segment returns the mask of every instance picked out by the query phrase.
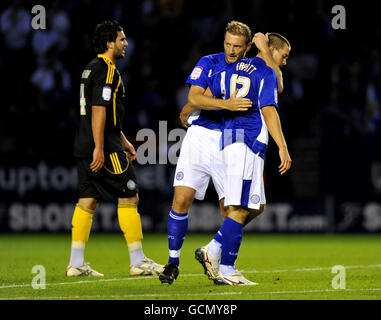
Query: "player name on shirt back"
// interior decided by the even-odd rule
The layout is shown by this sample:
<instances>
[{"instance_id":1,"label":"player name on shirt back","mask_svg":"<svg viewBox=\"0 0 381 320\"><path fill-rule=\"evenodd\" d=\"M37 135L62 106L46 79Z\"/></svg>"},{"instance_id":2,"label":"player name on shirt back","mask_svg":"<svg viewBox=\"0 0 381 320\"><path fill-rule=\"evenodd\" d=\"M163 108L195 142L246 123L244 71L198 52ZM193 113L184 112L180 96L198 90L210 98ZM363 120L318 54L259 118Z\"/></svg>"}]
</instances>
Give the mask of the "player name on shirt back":
<instances>
[{"instance_id":1,"label":"player name on shirt back","mask_svg":"<svg viewBox=\"0 0 381 320\"><path fill-rule=\"evenodd\" d=\"M241 62L236 64L236 71L243 71L248 73L249 74L250 74L257 69L256 68L253 64Z\"/></svg>"}]
</instances>

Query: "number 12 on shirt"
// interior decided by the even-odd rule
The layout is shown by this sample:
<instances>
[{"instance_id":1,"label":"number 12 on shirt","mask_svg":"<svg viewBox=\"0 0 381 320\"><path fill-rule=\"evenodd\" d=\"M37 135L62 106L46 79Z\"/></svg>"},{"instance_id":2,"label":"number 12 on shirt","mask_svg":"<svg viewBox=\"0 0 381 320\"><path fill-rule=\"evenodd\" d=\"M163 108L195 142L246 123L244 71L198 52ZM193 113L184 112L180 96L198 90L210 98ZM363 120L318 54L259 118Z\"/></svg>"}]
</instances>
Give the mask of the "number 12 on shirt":
<instances>
[{"instance_id":1,"label":"number 12 on shirt","mask_svg":"<svg viewBox=\"0 0 381 320\"><path fill-rule=\"evenodd\" d=\"M250 85L250 78L242 76L238 76L238 74L232 74L231 78L230 79L230 95L234 94L235 93L237 84L243 85L242 86L238 91L236 97L236 98L240 98L244 97L249 93Z\"/></svg>"}]
</instances>

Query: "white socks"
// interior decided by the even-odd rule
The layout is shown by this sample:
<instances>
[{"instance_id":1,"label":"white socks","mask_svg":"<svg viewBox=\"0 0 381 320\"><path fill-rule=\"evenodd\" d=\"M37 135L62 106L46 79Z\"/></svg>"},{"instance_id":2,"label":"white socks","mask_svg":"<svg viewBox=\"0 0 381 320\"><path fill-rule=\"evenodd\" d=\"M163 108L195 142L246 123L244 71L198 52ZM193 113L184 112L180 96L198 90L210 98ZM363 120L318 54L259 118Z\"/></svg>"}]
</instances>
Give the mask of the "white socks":
<instances>
[{"instance_id":1,"label":"white socks","mask_svg":"<svg viewBox=\"0 0 381 320\"><path fill-rule=\"evenodd\" d=\"M212 239L208 245L208 253L210 257L216 260L219 260L220 257L222 244L218 242L214 239ZM230 265L220 265L219 271L225 276L229 276L235 271L235 267Z\"/></svg>"},{"instance_id":2,"label":"white socks","mask_svg":"<svg viewBox=\"0 0 381 320\"><path fill-rule=\"evenodd\" d=\"M223 276L227 277L229 276L236 270L234 266L228 265L220 265L220 269L219 267L220 272L224 275Z\"/></svg>"},{"instance_id":3,"label":"white socks","mask_svg":"<svg viewBox=\"0 0 381 320\"><path fill-rule=\"evenodd\" d=\"M72 246L71 251L71 253L69 265L74 268L78 268L84 265L84 248L73 248Z\"/></svg>"},{"instance_id":4,"label":"white socks","mask_svg":"<svg viewBox=\"0 0 381 320\"><path fill-rule=\"evenodd\" d=\"M143 251L142 246L140 241L139 241L128 245L128 247L130 258L130 264L136 267L138 267L143 263L142 260L146 259Z\"/></svg>"},{"instance_id":5,"label":"white socks","mask_svg":"<svg viewBox=\"0 0 381 320\"><path fill-rule=\"evenodd\" d=\"M222 244L218 242L214 239L212 239L208 245L208 253L211 257L212 258L216 260L219 260L221 251L221 248Z\"/></svg>"}]
</instances>

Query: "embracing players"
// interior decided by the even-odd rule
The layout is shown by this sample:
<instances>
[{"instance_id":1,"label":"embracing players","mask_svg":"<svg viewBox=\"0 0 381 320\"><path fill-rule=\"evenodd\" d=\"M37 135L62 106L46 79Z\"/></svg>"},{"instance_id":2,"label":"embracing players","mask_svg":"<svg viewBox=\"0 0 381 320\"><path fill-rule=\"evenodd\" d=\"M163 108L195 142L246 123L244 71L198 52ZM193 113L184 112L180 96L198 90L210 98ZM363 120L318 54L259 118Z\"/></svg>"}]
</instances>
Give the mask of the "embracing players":
<instances>
[{"instance_id":1,"label":"embracing players","mask_svg":"<svg viewBox=\"0 0 381 320\"><path fill-rule=\"evenodd\" d=\"M230 65L243 58L251 46L251 32L249 27L242 23L233 20L225 27L224 52L204 57L197 64L187 81L191 86L188 99L191 105L184 108L191 111L194 106L215 111L202 111L192 123L183 141L180 157L177 165L174 184L175 190L173 205L169 215L168 223L169 259L164 271L159 277L162 282L172 283L179 273L179 260L181 248L187 230L188 220L188 211L194 198L202 200L211 177L219 196L221 209L224 216L228 215L224 203L224 192L223 188L224 178L224 171L222 155L220 149L221 131L224 127L222 109L233 111L245 111L251 109L252 101L247 98L237 98L234 93L227 99L216 99L207 94L207 89L212 79ZM279 85L282 89L282 76L278 66L274 62L272 52L266 51L262 58L277 71Z\"/></svg>"}]
</instances>

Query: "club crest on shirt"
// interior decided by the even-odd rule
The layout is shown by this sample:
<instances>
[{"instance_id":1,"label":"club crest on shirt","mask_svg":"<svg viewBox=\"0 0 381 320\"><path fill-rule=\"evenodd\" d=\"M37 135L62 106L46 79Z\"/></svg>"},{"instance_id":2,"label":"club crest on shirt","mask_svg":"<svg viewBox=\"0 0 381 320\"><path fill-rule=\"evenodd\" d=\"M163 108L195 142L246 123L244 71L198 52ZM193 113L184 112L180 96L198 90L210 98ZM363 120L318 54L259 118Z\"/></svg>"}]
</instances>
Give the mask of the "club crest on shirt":
<instances>
[{"instance_id":1,"label":"club crest on shirt","mask_svg":"<svg viewBox=\"0 0 381 320\"><path fill-rule=\"evenodd\" d=\"M179 171L176 175L176 180L182 180L184 177L184 173L180 171L180 173Z\"/></svg>"},{"instance_id":2,"label":"club crest on shirt","mask_svg":"<svg viewBox=\"0 0 381 320\"><path fill-rule=\"evenodd\" d=\"M256 194L255 194L250 197L250 201L255 204L258 204L260 201L260 196Z\"/></svg>"},{"instance_id":3,"label":"club crest on shirt","mask_svg":"<svg viewBox=\"0 0 381 320\"><path fill-rule=\"evenodd\" d=\"M203 70L203 68L199 66L198 66L194 68L192 72L190 77L191 77L192 80L196 80L199 79Z\"/></svg>"},{"instance_id":4,"label":"club crest on shirt","mask_svg":"<svg viewBox=\"0 0 381 320\"><path fill-rule=\"evenodd\" d=\"M134 190L136 188L136 184L133 180L129 180L127 183L127 188L130 190Z\"/></svg>"},{"instance_id":5,"label":"club crest on shirt","mask_svg":"<svg viewBox=\"0 0 381 320\"><path fill-rule=\"evenodd\" d=\"M112 90L111 87L107 86L104 86L102 92L102 96L103 100L108 101L110 101L111 97Z\"/></svg>"}]
</instances>

